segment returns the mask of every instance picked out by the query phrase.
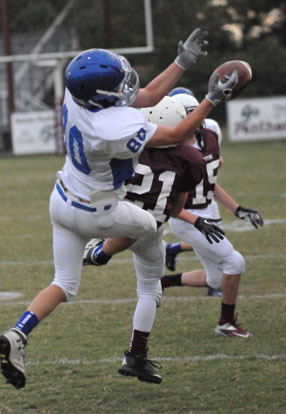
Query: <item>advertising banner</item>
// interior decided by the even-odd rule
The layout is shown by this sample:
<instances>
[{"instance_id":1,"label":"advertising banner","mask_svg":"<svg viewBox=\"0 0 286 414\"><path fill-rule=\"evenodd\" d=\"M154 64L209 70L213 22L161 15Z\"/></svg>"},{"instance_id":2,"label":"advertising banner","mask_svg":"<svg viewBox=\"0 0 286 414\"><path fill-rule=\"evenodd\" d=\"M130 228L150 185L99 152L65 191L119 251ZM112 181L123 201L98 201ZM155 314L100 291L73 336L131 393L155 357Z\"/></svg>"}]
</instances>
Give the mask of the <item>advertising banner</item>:
<instances>
[{"instance_id":1,"label":"advertising banner","mask_svg":"<svg viewBox=\"0 0 286 414\"><path fill-rule=\"evenodd\" d=\"M233 142L240 141L248 141L265 140L282 139L286 139L286 96L282 97L240 99L227 102L227 117L228 139Z\"/></svg>"},{"instance_id":2,"label":"advertising banner","mask_svg":"<svg viewBox=\"0 0 286 414\"><path fill-rule=\"evenodd\" d=\"M53 110L45 111L19 113L13 113L11 117L11 122L13 146L13 153L16 155L24 154L47 153L56 153L55 124L55 115Z\"/></svg>"}]
</instances>

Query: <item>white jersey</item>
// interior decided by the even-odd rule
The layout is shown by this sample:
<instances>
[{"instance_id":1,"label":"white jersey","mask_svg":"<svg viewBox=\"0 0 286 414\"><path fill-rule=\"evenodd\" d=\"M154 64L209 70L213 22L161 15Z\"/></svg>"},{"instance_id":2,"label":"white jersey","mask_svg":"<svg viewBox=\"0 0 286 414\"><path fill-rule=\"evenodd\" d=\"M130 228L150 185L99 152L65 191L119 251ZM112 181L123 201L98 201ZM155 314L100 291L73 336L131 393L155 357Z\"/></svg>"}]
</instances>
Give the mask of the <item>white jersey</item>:
<instances>
[{"instance_id":1,"label":"white jersey","mask_svg":"<svg viewBox=\"0 0 286 414\"><path fill-rule=\"evenodd\" d=\"M58 176L71 193L79 197L90 200L91 194L97 191L105 191L114 190L122 197L124 181L132 176L139 156L145 145L152 138L158 125L148 123L139 110L129 107L112 107L100 110L88 110L75 103L69 91L66 88L63 110L64 134L66 154L66 161L62 171L58 171Z\"/></svg>"}]
</instances>

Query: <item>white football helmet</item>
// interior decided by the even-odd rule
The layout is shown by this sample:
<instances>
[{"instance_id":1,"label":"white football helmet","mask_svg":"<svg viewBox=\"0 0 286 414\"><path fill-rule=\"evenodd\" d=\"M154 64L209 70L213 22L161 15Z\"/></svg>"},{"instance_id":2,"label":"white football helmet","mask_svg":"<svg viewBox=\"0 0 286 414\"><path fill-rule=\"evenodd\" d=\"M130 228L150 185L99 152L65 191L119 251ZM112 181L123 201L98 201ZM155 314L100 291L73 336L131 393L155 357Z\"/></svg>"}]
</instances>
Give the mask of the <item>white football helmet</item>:
<instances>
[{"instance_id":1,"label":"white football helmet","mask_svg":"<svg viewBox=\"0 0 286 414\"><path fill-rule=\"evenodd\" d=\"M199 106L199 103L197 99L193 96L189 94L185 93L182 93L174 95L174 98L178 100L183 104L187 114L188 114L194 110L195 108ZM200 134L200 129L199 127L195 133L196 137L196 140L194 144L192 144L196 149L202 150L204 146L204 142L201 132ZM204 124L201 125L204 126Z\"/></svg>"},{"instance_id":2,"label":"white football helmet","mask_svg":"<svg viewBox=\"0 0 286 414\"><path fill-rule=\"evenodd\" d=\"M174 95L174 99L176 99L180 101L184 106L187 113L188 114L196 108L199 104L198 100L195 97L185 93L182 93Z\"/></svg>"},{"instance_id":3,"label":"white football helmet","mask_svg":"<svg viewBox=\"0 0 286 414\"><path fill-rule=\"evenodd\" d=\"M176 126L186 117L187 113L185 109L183 104L177 99L175 97L165 96L158 104L153 107L143 108L142 107L141 111L148 121L155 124L159 124L172 127Z\"/></svg>"}]
</instances>

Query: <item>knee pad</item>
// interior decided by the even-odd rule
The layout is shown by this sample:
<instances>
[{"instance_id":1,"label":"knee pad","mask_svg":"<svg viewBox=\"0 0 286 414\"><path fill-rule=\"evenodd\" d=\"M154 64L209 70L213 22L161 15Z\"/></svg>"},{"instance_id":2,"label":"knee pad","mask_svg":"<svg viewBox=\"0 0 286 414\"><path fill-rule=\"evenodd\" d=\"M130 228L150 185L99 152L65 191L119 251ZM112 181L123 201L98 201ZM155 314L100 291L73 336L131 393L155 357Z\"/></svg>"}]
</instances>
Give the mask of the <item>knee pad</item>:
<instances>
[{"instance_id":1,"label":"knee pad","mask_svg":"<svg viewBox=\"0 0 286 414\"><path fill-rule=\"evenodd\" d=\"M157 308L160 306L160 300L162 296L162 292L161 281L159 280L155 282L157 283L149 283L143 286L142 285L137 287L137 297L140 298L147 298L150 300L154 300Z\"/></svg>"},{"instance_id":2,"label":"knee pad","mask_svg":"<svg viewBox=\"0 0 286 414\"><path fill-rule=\"evenodd\" d=\"M52 283L58 286L62 289L66 296L66 302L70 301L73 297L75 297L78 292L80 283L79 281L73 282L72 281L68 282L59 281L56 277Z\"/></svg>"},{"instance_id":3,"label":"knee pad","mask_svg":"<svg viewBox=\"0 0 286 414\"><path fill-rule=\"evenodd\" d=\"M237 251L233 250L232 254L227 258L227 260L223 266L223 272L226 274L241 274L245 272L245 260L241 254Z\"/></svg>"},{"instance_id":4,"label":"knee pad","mask_svg":"<svg viewBox=\"0 0 286 414\"><path fill-rule=\"evenodd\" d=\"M241 275L245 270L245 261L242 255L238 251L233 250L224 260L220 269L214 269L207 271L206 277L206 281L208 286L214 289L220 289L221 285L222 272L226 274L233 275Z\"/></svg>"}]
</instances>

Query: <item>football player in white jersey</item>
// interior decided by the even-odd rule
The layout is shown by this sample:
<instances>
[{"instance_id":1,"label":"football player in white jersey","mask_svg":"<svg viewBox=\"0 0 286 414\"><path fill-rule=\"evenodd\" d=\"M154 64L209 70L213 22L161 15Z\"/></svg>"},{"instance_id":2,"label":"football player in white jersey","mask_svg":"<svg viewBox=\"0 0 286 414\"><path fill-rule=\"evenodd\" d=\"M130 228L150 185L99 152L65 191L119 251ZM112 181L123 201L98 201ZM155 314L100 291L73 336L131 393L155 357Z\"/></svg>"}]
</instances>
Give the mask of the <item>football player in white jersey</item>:
<instances>
[{"instance_id":1,"label":"football player in white jersey","mask_svg":"<svg viewBox=\"0 0 286 414\"><path fill-rule=\"evenodd\" d=\"M94 237L106 237L127 236L134 239L157 231L156 221L151 214L121 199L125 195L124 181L132 175L139 155L144 147L177 144L189 138L190 134L198 127L214 106L230 98L232 90L237 81L237 72L233 73L230 79L223 83L219 82L219 74L215 77L204 100L192 114L183 119L177 127L158 126L148 123L141 112L129 106L140 107L152 106L161 100L198 57L207 53L202 49L207 43L204 39L207 33L197 28L185 42L179 42L177 56L174 62L144 88L140 89L138 76L125 57L103 49L90 49L79 54L68 65L65 74L66 89L63 110L63 122L66 154L66 161L62 170L58 172L55 186L50 198L50 216L53 227L53 248L55 271L55 277L51 284L37 295L14 327L0 335L0 351L1 371L7 382L20 389L25 386L24 348L27 342L27 335L49 314L62 302L71 300L78 292L81 276L83 252L87 241Z\"/></svg>"},{"instance_id":2,"label":"football player in white jersey","mask_svg":"<svg viewBox=\"0 0 286 414\"><path fill-rule=\"evenodd\" d=\"M239 218L249 221L255 228L263 227L263 220L257 211L242 207L216 182L217 174L220 161L218 138L216 134L211 130L202 126L193 137L193 144L202 154L206 163L208 175L197 187L195 192L189 194L184 210L175 218L170 218L169 225L173 233L187 244L191 246L204 268L204 271L196 271L173 275L167 275L162 278L161 282L164 289L171 286L180 286L184 285L201 287L209 286L215 289L221 288L222 293L221 312L219 321L215 329L215 333L227 337L247 338L250 334L236 322L235 310L241 275L245 270L245 262L242 256L232 245L226 237L219 244L210 244L194 226L185 222L189 213L199 215L211 221L217 221L212 208L212 201L214 197ZM188 97L195 107L199 103L194 101L194 97Z\"/></svg>"}]
</instances>

